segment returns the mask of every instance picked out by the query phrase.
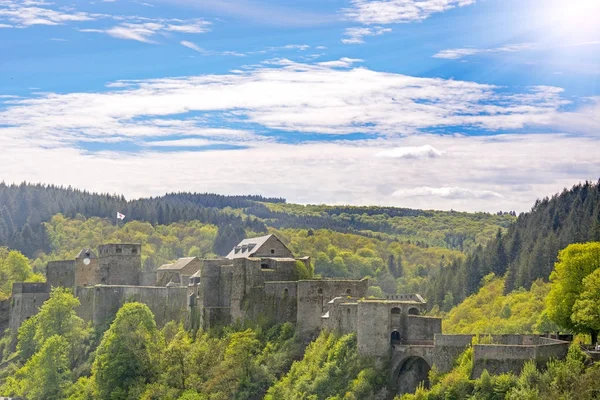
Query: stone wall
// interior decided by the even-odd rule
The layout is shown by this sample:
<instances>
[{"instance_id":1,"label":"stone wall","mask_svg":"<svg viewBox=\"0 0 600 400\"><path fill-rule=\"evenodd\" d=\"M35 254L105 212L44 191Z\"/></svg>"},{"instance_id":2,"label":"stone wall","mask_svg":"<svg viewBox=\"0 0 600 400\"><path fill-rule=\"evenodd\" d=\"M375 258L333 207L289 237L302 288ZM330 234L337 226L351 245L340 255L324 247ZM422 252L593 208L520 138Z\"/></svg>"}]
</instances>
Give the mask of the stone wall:
<instances>
[{"instance_id":1,"label":"stone wall","mask_svg":"<svg viewBox=\"0 0 600 400\"><path fill-rule=\"evenodd\" d=\"M442 329L441 322L442 322L440 318L408 315L406 318L406 328L404 334L404 342L407 343L419 344L432 343L435 335L441 333Z\"/></svg>"},{"instance_id":2,"label":"stone wall","mask_svg":"<svg viewBox=\"0 0 600 400\"><path fill-rule=\"evenodd\" d=\"M360 281L352 280L310 280L298 281L297 312L298 329L303 333L314 332L321 328L322 323L321 316L328 310L327 303L331 300L337 297L352 297L359 298L366 297L368 286L368 280L364 279Z\"/></svg>"},{"instance_id":3,"label":"stone wall","mask_svg":"<svg viewBox=\"0 0 600 400\"><path fill-rule=\"evenodd\" d=\"M349 301L345 298L341 298L332 301L336 302L330 306L327 312L327 317L323 319L323 326L328 329L336 331L345 334L351 333L357 331L358 311L358 304L356 300L353 302Z\"/></svg>"},{"instance_id":4,"label":"stone wall","mask_svg":"<svg viewBox=\"0 0 600 400\"><path fill-rule=\"evenodd\" d=\"M49 297L50 286L46 283L13 283L13 297L11 302L9 327L12 332L17 332L18 329L25 320L36 314L41 306Z\"/></svg>"},{"instance_id":5,"label":"stone wall","mask_svg":"<svg viewBox=\"0 0 600 400\"><path fill-rule=\"evenodd\" d=\"M141 244L106 244L98 247L99 270L100 284L113 285L139 285L141 270Z\"/></svg>"},{"instance_id":6,"label":"stone wall","mask_svg":"<svg viewBox=\"0 0 600 400\"><path fill-rule=\"evenodd\" d=\"M94 287L78 288L76 293L82 305L77 309L77 313L85 320L91 320L96 325L102 325L110 323L122 305L128 302L139 302L147 305L153 313L157 323L160 327L170 321L180 321L187 322L188 306L187 287L156 287L99 285Z\"/></svg>"},{"instance_id":7,"label":"stone wall","mask_svg":"<svg viewBox=\"0 0 600 400\"><path fill-rule=\"evenodd\" d=\"M288 258L292 258L294 257L292 253L276 236L272 235L253 255L253 257L267 257Z\"/></svg>"},{"instance_id":8,"label":"stone wall","mask_svg":"<svg viewBox=\"0 0 600 400\"><path fill-rule=\"evenodd\" d=\"M75 260L64 260L62 261L49 261L46 268L46 280L50 287L58 287L75 288Z\"/></svg>"},{"instance_id":9,"label":"stone wall","mask_svg":"<svg viewBox=\"0 0 600 400\"><path fill-rule=\"evenodd\" d=\"M11 302L11 298L6 300L0 301L0 336L3 335L4 331L9 328L10 322Z\"/></svg>"},{"instance_id":10,"label":"stone wall","mask_svg":"<svg viewBox=\"0 0 600 400\"><path fill-rule=\"evenodd\" d=\"M76 259L74 263L75 276L74 285L76 287L92 286L100 283L99 268L99 262L98 258L90 258L88 266L84 264L83 259Z\"/></svg>"},{"instance_id":11,"label":"stone wall","mask_svg":"<svg viewBox=\"0 0 600 400\"><path fill-rule=\"evenodd\" d=\"M363 301L358 303L357 334L357 342L359 354L366 356L383 357L387 355L391 348L391 308L388 303L381 301Z\"/></svg>"}]
</instances>

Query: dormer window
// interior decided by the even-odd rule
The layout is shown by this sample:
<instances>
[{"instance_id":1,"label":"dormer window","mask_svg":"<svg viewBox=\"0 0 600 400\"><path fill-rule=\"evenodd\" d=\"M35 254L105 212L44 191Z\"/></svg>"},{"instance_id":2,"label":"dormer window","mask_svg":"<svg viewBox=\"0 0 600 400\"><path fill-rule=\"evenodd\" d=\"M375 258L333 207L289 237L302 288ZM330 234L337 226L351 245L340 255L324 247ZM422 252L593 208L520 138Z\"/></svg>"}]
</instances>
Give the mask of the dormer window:
<instances>
[{"instance_id":1,"label":"dormer window","mask_svg":"<svg viewBox=\"0 0 600 400\"><path fill-rule=\"evenodd\" d=\"M235 246L234 251L235 254L238 254L240 252L241 248L240 246Z\"/></svg>"},{"instance_id":2,"label":"dormer window","mask_svg":"<svg viewBox=\"0 0 600 400\"><path fill-rule=\"evenodd\" d=\"M242 248L242 252L246 252L248 248L248 245L242 245L241 248Z\"/></svg>"}]
</instances>

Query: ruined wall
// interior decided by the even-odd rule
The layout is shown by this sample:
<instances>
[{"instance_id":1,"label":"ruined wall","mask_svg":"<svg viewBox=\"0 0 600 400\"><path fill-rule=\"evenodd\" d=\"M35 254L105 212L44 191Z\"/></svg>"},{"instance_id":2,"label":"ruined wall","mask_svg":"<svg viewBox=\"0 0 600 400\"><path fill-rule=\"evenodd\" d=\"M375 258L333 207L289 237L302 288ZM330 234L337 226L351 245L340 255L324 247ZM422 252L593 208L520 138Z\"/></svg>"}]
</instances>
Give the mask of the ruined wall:
<instances>
[{"instance_id":1,"label":"ruined wall","mask_svg":"<svg viewBox=\"0 0 600 400\"><path fill-rule=\"evenodd\" d=\"M433 341L434 335L442 332L442 320L438 318L418 316L408 315L406 318L406 326L404 334L404 342L406 343L419 344Z\"/></svg>"},{"instance_id":2,"label":"ruined wall","mask_svg":"<svg viewBox=\"0 0 600 400\"><path fill-rule=\"evenodd\" d=\"M298 329L304 333L313 332L321 328L321 317L328 309L327 303L331 300L337 297L352 297L359 298L366 297L368 286L368 280L364 279L360 281L352 280L312 280L298 281L297 312Z\"/></svg>"},{"instance_id":3,"label":"ruined wall","mask_svg":"<svg viewBox=\"0 0 600 400\"><path fill-rule=\"evenodd\" d=\"M77 288L77 295L82 305L77 310L78 315L87 321L91 320L96 326L110 323L122 305L128 302L139 302L147 305L153 313L157 323L160 327L172 320L177 321L187 322L188 309L187 287L153 287L131 286L117 286L99 285L94 287Z\"/></svg>"},{"instance_id":4,"label":"ruined wall","mask_svg":"<svg viewBox=\"0 0 600 400\"><path fill-rule=\"evenodd\" d=\"M46 267L46 280L50 287L58 287L75 288L75 260L64 260L62 261L49 261Z\"/></svg>"},{"instance_id":5,"label":"ruined wall","mask_svg":"<svg viewBox=\"0 0 600 400\"><path fill-rule=\"evenodd\" d=\"M13 283L13 290L12 288L13 297L11 302L9 327L12 332L17 332L18 329L25 320L36 314L41 306L49 297L50 286L46 283Z\"/></svg>"},{"instance_id":6,"label":"ruined wall","mask_svg":"<svg viewBox=\"0 0 600 400\"><path fill-rule=\"evenodd\" d=\"M99 270L100 284L115 285L139 285L141 270L141 244L105 244L98 247Z\"/></svg>"}]
</instances>

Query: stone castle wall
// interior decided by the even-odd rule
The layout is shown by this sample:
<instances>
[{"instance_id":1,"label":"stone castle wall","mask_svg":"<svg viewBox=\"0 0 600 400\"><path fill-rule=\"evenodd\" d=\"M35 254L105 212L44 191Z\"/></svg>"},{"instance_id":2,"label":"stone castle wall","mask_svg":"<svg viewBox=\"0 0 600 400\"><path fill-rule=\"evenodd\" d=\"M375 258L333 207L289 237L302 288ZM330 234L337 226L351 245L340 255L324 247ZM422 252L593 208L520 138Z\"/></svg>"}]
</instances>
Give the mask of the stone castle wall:
<instances>
[{"instance_id":1,"label":"stone castle wall","mask_svg":"<svg viewBox=\"0 0 600 400\"><path fill-rule=\"evenodd\" d=\"M90 258L90 262L89 265L85 265L82 259L76 259L74 265L75 274L74 275L74 287L82 287L95 285L100 283L101 279L99 272L99 260L96 258Z\"/></svg>"},{"instance_id":2,"label":"stone castle wall","mask_svg":"<svg viewBox=\"0 0 600 400\"><path fill-rule=\"evenodd\" d=\"M41 306L49 298L50 286L46 283L13 283L13 295L10 310L10 319L9 326L12 332L16 333L18 329L25 320L36 314Z\"/></svg>"},{"instance_id":3,"label":"stone castle wall","mask_svg":"<svg viewBox=\"0 0 600 400\"><path fill-rule=\"evenodd\" d=\"M154 314L157 323L160 327L170 321L180 321L187 322L188 310L187 287L156 287L99 285L94 287L77 288L77 296L81 303L77 310L77 314L85 320L92 321L96 325L104 325L110 323L120 308L127 302L139 302L147 305Z\"/></svg>"},{"instance_id":4,"label":"stone castle wall","mask_svg":"<svg viewBox=\"0 0 600 400\"><path fill-rule=\"evenodd\" d=\"M298 327L301 332L313 332L321 329L322 325L321 316L328 310L327 303L337 297L366 297L368 286L368 280L365 279L360 281L354 280L308 280L298 281L297 310L297 315Z\"/></svg>"},{"instance_id":5,"label":"stone castle wall","mask_svg":"<svg viewBox=\"0 0 600 400\"><path fill-rule=\"evenodd\" d=\"M63 261L49 261L46 268L46 278L47 282L50 287L58 287L75 288L75 260L65 260Z\"/></svg>"}]
</instances>

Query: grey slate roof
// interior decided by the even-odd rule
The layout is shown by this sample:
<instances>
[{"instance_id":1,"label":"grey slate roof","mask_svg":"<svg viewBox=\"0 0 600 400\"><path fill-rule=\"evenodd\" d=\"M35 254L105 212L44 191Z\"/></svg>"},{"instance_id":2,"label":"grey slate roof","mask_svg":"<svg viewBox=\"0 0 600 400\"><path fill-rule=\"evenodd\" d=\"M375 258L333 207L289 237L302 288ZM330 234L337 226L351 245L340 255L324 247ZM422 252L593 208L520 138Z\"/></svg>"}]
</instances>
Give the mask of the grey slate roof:
<instances>
[{"instance_id":1,"label":"grey slate roof","mask_svg":"<svg viewBox=\"0 0 600 400\"><path fill-rule=\"evenodd\" d=\"M186 258L181 258L176 261L175 263L169 264L164 264L157 269L162 270L180 270L182 269L195 259L197 258L195 257L184 257Z\"/></svg>"},{"instance_id":2,"label":"grey slate roof","mask_svg":"<svg viewBox=\"0 0 600 400\"><path fill-rule=\"evenodd\" d=\"M97 257L93 251L91 249L87 248L83 248L77 256L76 258L88 258L93 259L97 258ZM89 252L89 256L88 254Z\"/></svg>"},{"instance_id":3,"label":"grey slate roof","mask_svg":"<svg viewBox=\"0 0 600 400\"><path fill-rule=\"evenodd\" d=\"M242 240L238 245L234 247L226 257L226 258L230 259L241 258L247 258L252 257L253 254L257 252L260 248L267 240L274 235L270 234L269 235L258 237L246 239ZM239 248L239 252L234 251Z\"/></svg>"}]
</instances>

